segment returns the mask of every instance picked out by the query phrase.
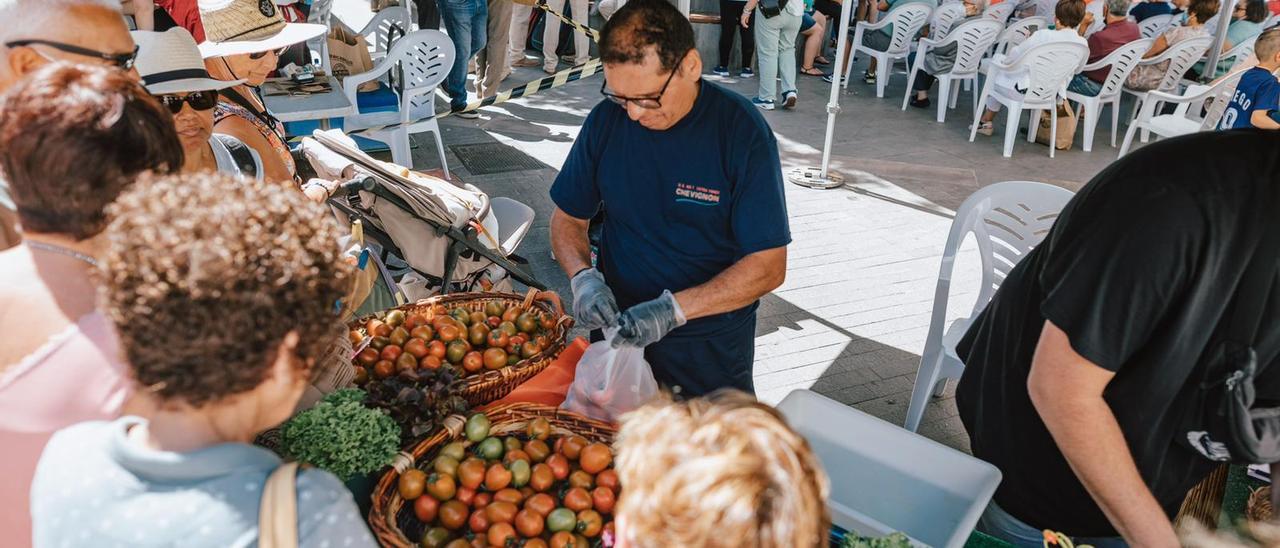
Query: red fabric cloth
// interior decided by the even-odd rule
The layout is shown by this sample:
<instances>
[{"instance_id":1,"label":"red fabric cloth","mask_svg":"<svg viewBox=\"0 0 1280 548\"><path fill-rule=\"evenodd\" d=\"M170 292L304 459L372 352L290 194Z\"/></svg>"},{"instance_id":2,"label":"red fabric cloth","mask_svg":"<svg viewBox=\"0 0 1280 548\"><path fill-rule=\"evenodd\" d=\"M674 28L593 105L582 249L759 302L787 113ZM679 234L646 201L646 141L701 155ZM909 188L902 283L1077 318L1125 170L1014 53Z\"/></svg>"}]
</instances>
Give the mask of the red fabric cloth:
<instances>
[{"instance_id":1,"label":"red fabric cloth","mask_svg":"<svg viewBox=\"0 0 1280 548\"><path fill-rule=\"evenodd\" d=\"M579 337L566 346L565 350L544 370L516 388L506 397L489 405L491 406L516 402L541 404L557 407L562 404L574 379L578 362L589 345L585 338Z\"/></svg>"},{"instance_id":2,"label":"red fabric cloth","mask_svg":"<svg viewBox=\"0 0 1280 548\"><path fill-rule=\"evenodd\" d=\"M1136 23L1126 20L1109 23L1101 30L1088 37L1089 54L1088 63L1093 63L1107 56L1121 46L1141 38L1140 30ZM1099 69L1083 72L1085 76L1094 81L1100 83L1106 80L1112 67L1107 66Z\"/></svg>"},{"instance_id":3,"label":"red fabric cloth","mask_svg":"<svg viewBox=\"0 0 1280 548\"><path fill-rule=\"evenodd\" d=\"M198 45L205 41L205 37L197 0L154 0L155 6L164 9L177 24L190 32Z\"/></svg>"}]
</instances>

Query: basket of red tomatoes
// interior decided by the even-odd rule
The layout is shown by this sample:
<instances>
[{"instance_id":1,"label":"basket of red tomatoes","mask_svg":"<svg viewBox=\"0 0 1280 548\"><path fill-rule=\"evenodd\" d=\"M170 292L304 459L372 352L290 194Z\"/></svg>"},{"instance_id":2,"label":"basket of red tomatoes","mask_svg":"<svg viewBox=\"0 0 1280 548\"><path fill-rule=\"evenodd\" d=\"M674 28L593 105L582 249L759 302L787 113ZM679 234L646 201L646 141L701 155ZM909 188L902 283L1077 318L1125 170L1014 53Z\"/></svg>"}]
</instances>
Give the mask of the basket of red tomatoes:
<instances>
[{"instance_id":1,"label":"basket of red tomatoes","mask_svg":"<svg viewBox=\"0 0 1280 548\"><path fill-rule=\"evenodd\" d=\"M412 449L412 465L405 458L381 478L373 493L373 504L369 518L372 529L382 546L440 548L456 548L486 546L514 548L587 548L613 545L613 510L620 491L611 445L615 431L612 425L547 406L527 403L504 404L466 418L451 417L446 427Z\"/></svg>"},{"instance_id":2,"label":"basket of red tomatoes","mask_svg":"<svg viewBox=\"0 0 1280 548\"><path fill-rule=\"evenodd\" d=\"M573 320L565 314L558 295L553 292L531 290L527 295L493 292L452 294L433 297L357 320L350 325L350 339L358 350L353 358L356 385L362 385L370 379L390 378L405 369L429 369L452 368L464 382L463 396L471 406L480 406L500 399L547 367L563 349Z\"/></svg>"}]
</instances>

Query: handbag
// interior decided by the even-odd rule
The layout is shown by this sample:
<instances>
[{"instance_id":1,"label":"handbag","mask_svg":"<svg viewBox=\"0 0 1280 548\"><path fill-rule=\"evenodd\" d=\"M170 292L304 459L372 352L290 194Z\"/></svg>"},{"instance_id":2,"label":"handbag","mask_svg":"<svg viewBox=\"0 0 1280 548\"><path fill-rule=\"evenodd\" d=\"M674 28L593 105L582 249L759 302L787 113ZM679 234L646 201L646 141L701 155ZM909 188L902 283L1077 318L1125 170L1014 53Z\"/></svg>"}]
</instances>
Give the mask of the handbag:
<instances>
[{"instance_id":1,"label":"handbag","mask_svg":"<svg viewBox=\"0 0 1280 548\"><path fill-rule=\"evenodd\" d=\"M779 15L786 6L787 0L759 0L758 7L762 15L766 18L771 18Z\"/></svg>"},{"instance_id":2,"label":"handbag","mask_svg":"<svg viewBox=\"0 0 1280 548\"><path fill-rule=\"evenodd\" d=\"M296 548L298 544L298 532L296 498L296 475L300 465L296 462L289 462L278 467L269 476L264 487L259 510L259 534L258 547L263 548Z\"/></svg>"},{"instance_id":3,"label":"handbag","mask_svg":"<svg viewBox=\"0 0 1280 548\"><path fill-rule=\"evenodd\" d=\"M1056 109L1055 115L1057 119L1057 131L1051 141L1050 136L1052 129L1051 120L1047 117L1041 117L1036 135L1036 142L1042 144L1055 146L1057 150L1069 150L1072 146L1077 125L1078 117L1067 101L1063 101Z\"/></svg>"},{"instance_id":4,"label":"handbag","mask_svg":"<svg viewBox=\"0 0 1280 548\"><path fill-rule=\"evenodd\" d=\"M1185 435L1180 441L1210 460L1243 464L1258 464L1280 462L1280 407L1254 407L1256 400L1254 379L1258 372L1257 353L1253 347L1261 326L1280 254L1280 235L1273 229L1265 231L1260 245L1242 279L1230 317L1226 336L1213 353L1199 388L1193 395L1184 424Z\"/></svg>"}]
</instances>

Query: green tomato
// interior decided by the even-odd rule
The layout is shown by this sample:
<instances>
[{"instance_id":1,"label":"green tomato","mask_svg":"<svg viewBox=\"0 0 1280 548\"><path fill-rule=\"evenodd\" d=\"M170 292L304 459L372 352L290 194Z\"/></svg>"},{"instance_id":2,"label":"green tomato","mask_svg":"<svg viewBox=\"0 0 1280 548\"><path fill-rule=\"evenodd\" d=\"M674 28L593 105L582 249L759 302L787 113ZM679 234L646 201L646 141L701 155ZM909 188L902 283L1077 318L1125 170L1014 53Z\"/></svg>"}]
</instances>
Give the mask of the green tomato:
<instances>
[{"instance_id":1,"label":"green tomato","mask_svg":"<svg viewBox=\"0 0 1280 548\"><path fill-rule=\"evenodd\" d=\"M436 458L433 465L434 471L443 474L456 477L459 461L451 456L445 455L441 455Z\"/></svg>"},{"instance_id":2,"label":"green tomato","mask_svg":"<svg viewBox=\"0 0 1280 548\"><path fill-rule=\"evenodd\" d=\"M524 460L515 460L507 467L512 475L512 485L517 488L525 486L529 481L531 474L531 468L528 462Z\"/></svg>"},{"instance_id":3,"label":"green tomato","mask_svg":"<svg viewBox=\"0 0 1280 548\"><path fill-rule=\"evenodd\" d=\"M466 450L467 444L461 441L457 441L449 444L442 448L438 456L447 456L452 458L456 461L460 462L466 458Z\"/></svg>"},{"instance_id":4,"label":"green tomato","mask_svg":"<svg viewBox=\"0 0 1280 548\"><path fill-rule=\"evenodd\" d=\"M480 442L477 447L477 453L483 458L487 460L494 460L501 459L504 453L504 448L501 440L495 437L489 437Z\"/></svg>"},{"instance_id":5,"label":"green tomato","mask_svg":"<svg viewBox=\"0 0 1280 548\"><path fill-rule=\"evenodd\" d=\"M449 541L451 536L449 531L442 527L434 527L426 531L419 545L423 548L442 548Z\"/></svg>"},{"instance_id":6,"label":"green tomato","mask_svg":"<svg viewBox=\"0 0 1280 548\"><path fill-rule=\"evenodd\" d=\"M554 510L547 515L546 521L547 529L553 532L569 531L573 531L577 523L577 518L573 511L567 508L561 507Z\"/></svg>"},{"instance_id":7,"label":"green tomato","mask_svg":"<svg viewBox=\"0 0 1280 548\"><path fill-rule=\"evenodd\" d=\"M488 437L491 424L487 416L482 413L477 413L468 418L465 427L466 438L472 442L479 442Z\"/></svg>"}]
</instances>

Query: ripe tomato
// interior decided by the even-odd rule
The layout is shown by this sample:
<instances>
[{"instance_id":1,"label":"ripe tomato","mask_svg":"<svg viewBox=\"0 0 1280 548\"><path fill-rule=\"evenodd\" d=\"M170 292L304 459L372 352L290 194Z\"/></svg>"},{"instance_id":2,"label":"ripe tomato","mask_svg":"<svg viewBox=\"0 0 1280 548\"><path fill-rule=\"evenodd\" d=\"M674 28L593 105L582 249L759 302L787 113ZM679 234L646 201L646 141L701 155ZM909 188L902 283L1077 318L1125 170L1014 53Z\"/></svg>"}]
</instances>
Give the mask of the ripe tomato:
<instances>
[{"instance_id":1,"label":"ripe tomato","mask_svg":"<svg viewBox=\"0 0 1280 548\"><path fill-rule=\"evenodd\" d=\"M594 485L594 476L582 470L574 470L569 477L569 484L573 487L579 487L590 490Z\"/></svg>"},{"instance_id":2,"label":"ripe tomato","mask_svg":"<svg viewBox=\"0 0 1280 548\"><path fill-rule=\"evenodd\" d=\"M441 359L433 355L428 355L419 360L419 367L423 369L432 370L438 370L443 364Z\"/></svg>"},{"instance_id":3,"label":"ripe tomato","mask_svg":"<svg viewBox=\"0 0 1280 548\"><path fill-rule=\"evenodd\" d=\"M474 458L468 458L459 465L457 470L459 483L463 486L475 490L483 483L486 469L484 461Z\"/></svg>"},{"instance_id":4,"label":"ripe tomato","mask_svg":"<svg viewBox=\"0 0 1280 548\"><path fill-rule=\"evenodd\" d=\"M510 523L497 523L488 529L487 539L490 546L497 547L504 547L509 539L514 541L517 537L515 529Z\"/></svg>"},{"instance_id":5,"label":"ripe tomato","mask_svg":"<svg viewBox=\"0 0 1280 548\"><path fill-rule=\"evenodd\" d=\"M543 493L532 495L525 503L524 508L545 517L558 507L555 499L550 495Z\"/></svg>"},{"instance_id":6,"label":"ripe tomato","mask_svg":"<svg viewBox=\"0 0 1280 548\"><path fill-rule=\"evenodd\" d=\"M599 512L607 514L612 512L616 502L615 494L612 490L605 487L598 487L591 492L592 504L594 509Z\"/></svg>"},{"instance_id":7,"label":"ripe tomato","mask_svg":"<svg viewBox=\"0 0 1280 548\"><path fill-rule=\"evenodd\" d=\"M600 514L593 510L588 509L582 511L577 514L577 524L575 530L579 533L589 538L594 537L599 535L603 527L603 520Z\"/></svg>"},{"instance_id":8,"label":"ripe tomato","mask_svg":"<svg viewBox=\"0 0 1280 548\"><path fill-rule=\"evenodd\" d=\"M466 505L456 500L451 500L443 503L439 509L438 515L441 525L451 530L456 530L460 529L466 524L468 517L468 510Z\"/></svg>"},{"instance_id":9,"label":"ripe tomato","mask_svg":"<svg viewBox=\"0 0 1280 548\"><path fill-rule=\"evenodd\" d=\"M479 492L474 497L472 507L476 509L480 509L485 507L492 502L492 494L487 492Z\"/></svg>"},{"instance_id":10,"label":"ripe tomato","mask_svg":"<svg viewBox=\"0 0 1280 548\"><path fill-rule=\"evenodd\" d=\"M438 500L443 501L452 499L456 493L456 483L453 476L447 474L433 473L428 477L426 489L429 494Z\"/></svg>"},{"instance_id":11,"label":"ripe tomato","mask_svg":"<svg viewBox=\"0 0 1280 548\"><path fill-rule=\"evenodd\" d=\"M580 456L582 449L588 445L588 441L581 436L576 435L572 435L564 439L562 450L563 455L571 460L577 460Z\"/></svg>"},{"instance_id":12,"label":"ripe tomato","mask_svg":"<svg viewBox=\"0 0 1280 548\"><path fill-rule=\"evenodd\" d=\"M531 538L539 536L544 529L544 516L526 508L518 512L515 517L514 524L517 531L526 538Z\"/></svg>"},{"instance_id":13,"label":"ripe tomato","mask_svg":"<svg viewBox=\"0 0 1280 548\"><path fill-rule=\"evenodd\" d=\"M555 454L548 457L545 463L549 466L556 480L564 480L568 478L570 473L570 465L566 457L559 454Z\"/></svg>"},{"instance_id":14,"label":"ripe tomato","mask_svg":"<svg viewBox=\"0 0 1280 548\"><path fill-rule=\"evenodd\" d=\"M540 538L531 538L526 540L522 548L550 548L546 541Z\"/></svg>"},{"instance_id":15,"label":"ripe tomato","mask_svg":"<svg viewBox=\"0 0 1280 548\"><path fill-rule=\"evenodd\" d=\"M455 497L455 499L470 506L474 500L476 493L474 489L463 486L458 488Z\"/></svg>"},{"instance_id":16,"label":"ripe tomato","mask_svg":"<svg viewBox=\"0 0 1280 548\"><path fill-rule=\"evenodd\" d=\"M426 497L418 497L414 502L414 511L419 520L427 524L432 523L435 519L438 513L440 504L435 498L428 496Z\"/></svg>"},{"instance_id":17,"label":"ripe tomato","mask_svg":"<svg viewBox=\"0 0 1280 548\"><path fill-rule=\"evenodd\" d=\"M423 492L427 478L426 474L422 471L416 468L407 470L399 477L398 484L398 492L403 499L408 500L412 500L418 498Z\"/></svg>"},{"instance_id":18,"label":"ripe tomato","mask_svg":"<svg viewBox=\"0 0 1280 548\"><path fill-rule=\"evenodd\" d=\"M380 353L380 358L385 360L394 361L403 353L403 347L392 344L384 347Z\"/></svg>"},{"instance_id":19,"label":"ripe tomato","mask_svg":"<svg viewBox=\"0 0 1280 548\"><path fill-rule=\"evenodd\" d=\"M505 488L511 484L512 478L512 473L501 464L495 463L486 470L484 485L490 491L495 492Z\"/></svg>"},{"instance_id":20,"label":"ripe tomato","mask_svg":"<svg viewBox=\"0 0 1280 548\"><path fill-rule=\"evenodd\" d=\"M436 329L436 331L440 341L447 343L458 339L460 335L460 329L454 324L441 322Z\"/></svg>"},{"instance_id":21,"label":"ripe tomato","mask_svg":"<svg viewBox=\"0 0 1280 548\"><path fill-rule=\"evenodd\" d=\"M571 532L564 531L553 534L549 542L550 548L576 548L576 540Z\"/></svg>"},{"instance_id":22,"label":"ripe tomato","mask_svg":"<svg viewBox=\"0 0 1280 548\"><path fill-rule=\"evenodd\" d=\"M489 528L490 523L487 517L485 509L476 509L471 514L468 520L468 526L473 533L482 534Z\"/></svg>"},{"instance_id":23,"label":"ripe tomato","mask_svg":"<svg viewBox=\"0 0 1280 548\"><path fill-rule=\"evenodd\" d=\"M478 372L484 368L484 362L482 354L476 351L470 351L464 355L462 362L464 370L470 373Z\"/></svg>"},{"instance_id":24,"label":"ripe tomato","mask_svg":"<svg viewBox=\"0 0 1280 548\"><path fill-rule=\"evenodd\" d=\"M539 492L547 491L553 484L555 479L551 467L544 463L539 463L532 468L529 484L532 489Z\"/></svg>"},{"instance_id":25,"label":"ripe tomato","mask_svg":"<svg viewBox=\"0 0 1280 548\"><path fill-rule=\"evenodd\" d=\"M590 495L584 488L578 487L572 487L564 494L564 506L576 512L586 510L592 508L592 500Z\"/></svg>"},{"instance_id":26,"label":"ripe tomato","mask_svg":"<svg viewBox=\"0 0 1280 548\"><path fill-rule=\"evenodd\" d=\"M620 487L616 470L611 469L603 471L595 477L597 486L604 487L614 491L615 495L618 493Z\"/></svg>"},{"instance_id":27,"label":"ripe tomato","mask_svg":"<svg viewBox=\"0 0 1280 548\"><path fill-rule=\"evenodd\" d=\"M551 430L551 425L548 419L541 416L530 421L526 428L526 432L531 440L537 440L541 441L545 440L549 437Z\"/></svg>"},{"instance_id":28,"label":"ripe tomato","mask_svg":"<svg viewBox=\"0 0 1280 548\"><path fill-rule=\"evenodd\" d=\"M509 450L503 455L503 464L510 464L515 461L519 460L523 460L527 462L532 462L531 458L523 449L518 449L514 450Z\"/></svg>"},{"instance_id":29,"label":"ripe tomato","mask_svg":"<svg viewBox=\"0 0 1280 548\"><path fill-rule=\"evenodd\" d=\"M439 340L433 340L428 343L428 355L433 356L438 360L442 360L446 357L447 349L445 343Z\"/></svg>"},{"instance_id":30,"label":"ripe tomato","mask_svg":"<svg viewBox=\"0 0 1280 548\"><path fill-rule=\"evenodd\" d=\"M513 503L496 501L483 508L490 523L511 523L518 511L518 507Z\"/></svg>"},{"instance_id":31,"label":"ripe tomato","mask_svg":"<svg viewBox=\"0 0 1280 548\"><path fill-rule=\"evenodd\" d=\"M613 456L611 450L607 445L600 443L592 443L583 448L580 453L579 459L579 463L583 470L591 474L597 474L604 470L611 464Z\"/></svg>"},{"instance_id":32,"label":"ripe tomato","mask_svg":"<svg viewBox=\"0 0 1280 548\"><path fill-rule=\"evenodd\" d=\"M511 488L504 488L494 493L493 497L493 501L498 502L507 502L518 505L523 502L524 497L518 490Z\"/></svg>"},{"instance_id":33,"label":"ripe tomato","mask_svg":"<svg viewBox=\"0 0 1280 548\"><path fill-rule=\"evenodd\" d=\"M526 443L524 447L524 451L530 458L532 463L541 463L550 455L551 450L544 440L533 439Z\"/></svg>"}]
</instances>

